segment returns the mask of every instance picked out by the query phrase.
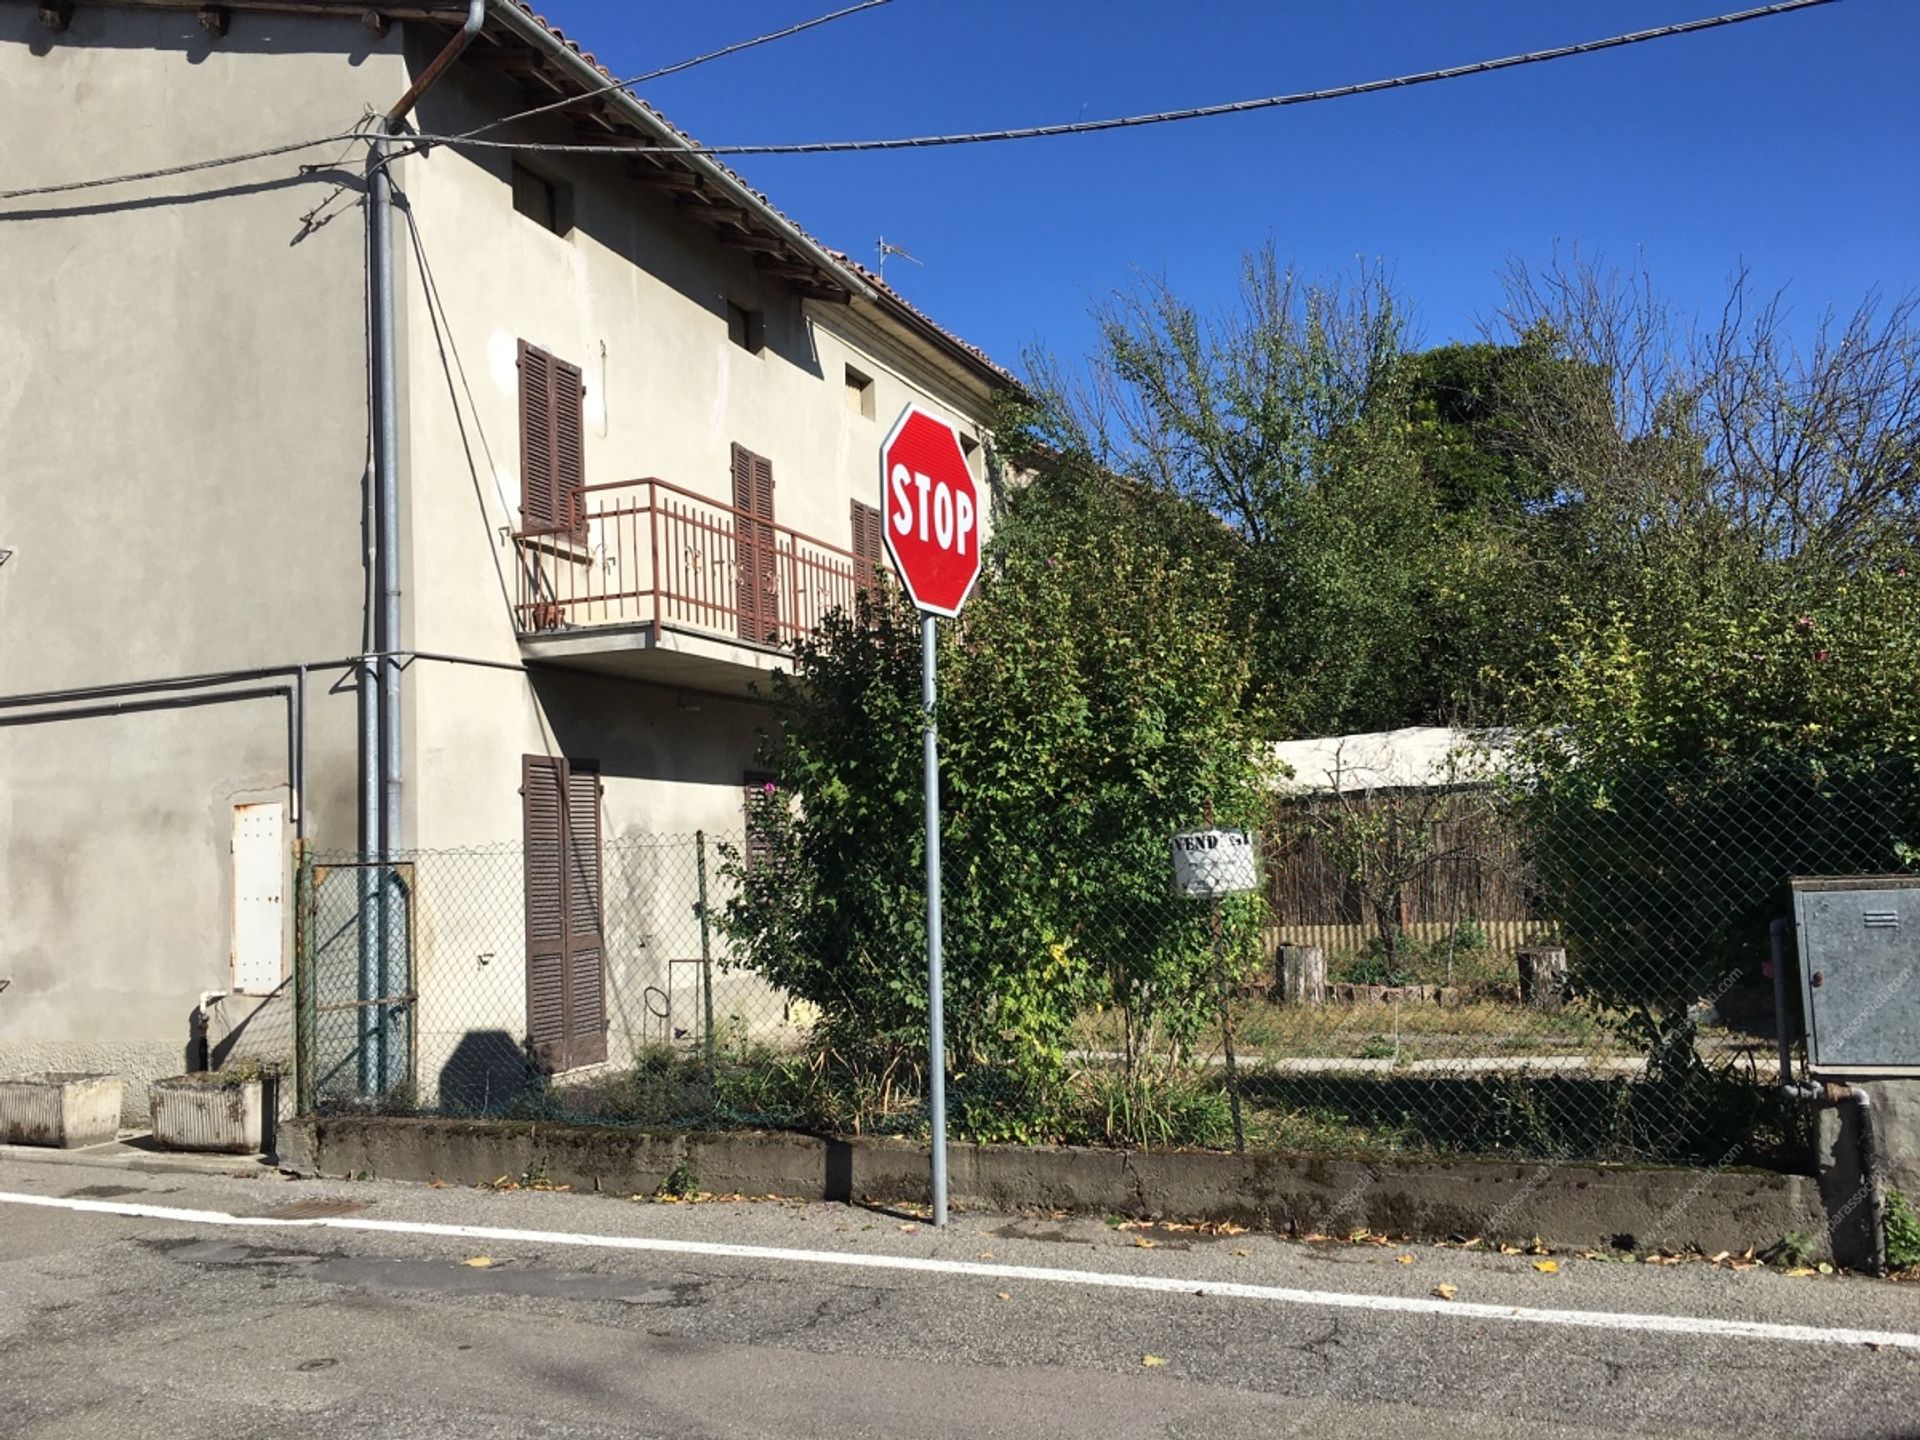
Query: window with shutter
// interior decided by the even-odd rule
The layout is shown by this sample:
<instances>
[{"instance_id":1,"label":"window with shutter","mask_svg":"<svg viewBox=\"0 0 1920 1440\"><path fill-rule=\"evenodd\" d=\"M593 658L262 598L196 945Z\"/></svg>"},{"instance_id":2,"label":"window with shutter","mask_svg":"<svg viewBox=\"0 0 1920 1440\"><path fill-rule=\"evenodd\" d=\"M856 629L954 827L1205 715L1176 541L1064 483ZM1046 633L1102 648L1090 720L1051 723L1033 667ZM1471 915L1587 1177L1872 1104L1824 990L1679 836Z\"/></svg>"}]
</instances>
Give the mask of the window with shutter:
<instances>
[{"instance_id":1,"label":"window with shutter","mask_svg":"<svg viewBox=\"0 0 1920 1440\"><path fill-rule=\"evenodd\" d=\"M771 860L771 842L768 832L769 807L779 803L775 777L772 772L751 770L745 772L743 784L745 825L743 855L745 867L750 871L765 867Z\"/></svg>"},{"instance_id":2,"label":"window with shutter","mask_svg":"<svg viewBox=\"0 0 1920 1440\"><path fill-rule=\"evenodd\" d=\"M780 637L778 555L774 525L774 483L771 461L734 443L731 454L738 623L737 632L741 638L765 644L778 643Z\"/></svg>"},{"instance_id":3,"label":"window with shutter","mask_svg":"<svg viewBox=\"0 0 1920 1440\"><path fill-rule=\"evenodd\" d=\"M523 340L518 345L522 495L522 528L525 533L584 533L585 519L581 493L584 482L583 370Z\"/></svg>"},{"instance_id":4,"label":"window with shutter","mask_svg":"<svg viewBox=\"0 0 1920 1440\"><path fill-rule=\"evenodd\" d=\"M527 1037L536 1065L554 1072L603 1061L607 1055L598 769L592 762L542 756L524 756L522 780L525 886Z\"/></svg>"},{"instance_id":5,"label":"window with shutter","mask_svg":"<svg viewBox=\"0 0 1920 1440\"><path fill-rule=\"evenodd\" d=\"M851 532L856 586L861 592L871 593L878 585L882 576L883 555L882 516L878 508L854 500L851 504Z\"/></svg>"}]
</instances>

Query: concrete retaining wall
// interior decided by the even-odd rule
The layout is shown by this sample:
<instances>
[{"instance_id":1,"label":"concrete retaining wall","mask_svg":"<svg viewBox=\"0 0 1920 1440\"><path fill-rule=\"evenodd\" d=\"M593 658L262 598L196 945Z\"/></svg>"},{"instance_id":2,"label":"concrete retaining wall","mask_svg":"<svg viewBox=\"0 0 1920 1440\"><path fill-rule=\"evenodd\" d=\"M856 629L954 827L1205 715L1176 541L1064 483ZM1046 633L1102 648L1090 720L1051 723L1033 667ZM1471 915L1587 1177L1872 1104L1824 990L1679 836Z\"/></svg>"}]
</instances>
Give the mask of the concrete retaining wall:
<instances>
[{"instance_id":1,"label":"concrete retaining wall","mask_svg":"<svg viewBox=\"0 0 1920 1440\"><path fill-rule=\"evenodd\" d=\"M1194 1221L1219 1219L1294 1234L1345 1233L1357 1228L1431 1238L1466 1234L1520 1242L1535 1236L1560 1246L1733 1250L1769 1246L1796 1230L1820 1248L1827 1233L1818 1184L1813 1178L1735 1169L1662 1169L1472 1161L1364 1161L1282 1156L955 1144L950 1151L950 1196L956 1204L1006 1211L1036 1208ZM289 1128L282 1163L314 1173L470 1184L534 1175L575 1189L625 1195L652 1193L682 1165L702 1191L831 1200L926 1201L928 1153L904 1142L858 1138L829 1140L772 1132L676 1133L479 1121L355 1117L303 1121Z\"/></svg>"}]
</instances>

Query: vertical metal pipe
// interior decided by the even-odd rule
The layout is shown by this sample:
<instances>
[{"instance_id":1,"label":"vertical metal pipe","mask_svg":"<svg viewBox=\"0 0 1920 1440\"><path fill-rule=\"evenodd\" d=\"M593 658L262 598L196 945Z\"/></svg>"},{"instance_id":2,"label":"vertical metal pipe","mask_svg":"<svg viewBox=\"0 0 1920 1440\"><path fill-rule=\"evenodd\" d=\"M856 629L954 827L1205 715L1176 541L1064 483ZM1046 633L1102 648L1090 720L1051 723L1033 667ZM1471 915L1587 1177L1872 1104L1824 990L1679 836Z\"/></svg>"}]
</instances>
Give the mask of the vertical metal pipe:
<instances>
[{"instance_id":1,"label":"vertical metal pipe","mask_svg":"<svg viewBox=\"0 0 1920 1440\"><path fill-rule=\"evenodd\" d=\"M1777 917L1770 924L1770 956L1772 973L1778 1059L1778 1082L1783 1088L1792 1085L1790 1028L1788 1023L1785 971L1785 936L1790 922L1784 917Z\"/></svg>"},{"instance_id":2,"label":"vertical metal pipe","mask_svg":"<svg viewBox=\"0 0 1920 1440\"><path fill-rule=\"evenodd\" d=\"M297 665L294 699L294 750L293 783L294 834L297 841L304 841L307 833L305 778L306 771L307 681L307 665Z\"/></svg>"},{"instance_id":3,"label":"vertical metal pipe","mask_svg":"<svg viewBox=\"0 0 1920 1440\"><path fill-rule=\"evenodd\" d=\"M390 868L400 847L401 749L398 433L392 226L393 214L389 143L383 136L372 144L369 196L372 255L374 432L378 590L376 645L379 652L380 790L375 999L383 1000L392 993L396 960L394 899ZM388 1006L373 1007L374 1077L382 1092L392 1085Z\"/></svg>"},{"instance_id":4,"label":"vertical metal pipe","mask_svg":"<svg viewBox=\"0 0 1920 1440\"><path fill-rule=\"evenodd\" d=\"M703 1045L710 1075L716 1059L709 908L708 874L704 831L696 832L698 897L701 956L701 980L704 1015Z\"/></svg>"},{"instance_id":5,"label":"vertical metal pipe","mask_svg":"<svg viewBox=\"0 0 1920 1440\"><path fill-rule=\"evenodd\" d=\"M947 1157L942 953L940 814L936 708L937 622L932 615L922 615L922 698L926 718L923 741L927 908L927 941L929 988L929 1096L931 1131L932 1222L937 1228L947 1225Z\"/></svg>"}]
</instances>

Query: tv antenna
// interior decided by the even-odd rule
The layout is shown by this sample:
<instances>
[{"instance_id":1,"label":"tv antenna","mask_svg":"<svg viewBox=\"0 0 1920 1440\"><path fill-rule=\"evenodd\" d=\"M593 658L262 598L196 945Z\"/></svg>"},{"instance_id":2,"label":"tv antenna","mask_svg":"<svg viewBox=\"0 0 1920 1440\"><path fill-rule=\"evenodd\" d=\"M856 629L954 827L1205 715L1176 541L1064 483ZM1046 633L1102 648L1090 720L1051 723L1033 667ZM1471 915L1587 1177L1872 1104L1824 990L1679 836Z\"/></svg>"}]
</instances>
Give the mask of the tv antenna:
<instances>
[{"instance_id":1,"label":"tv antenna","mask_svg":"<svg viewBox=\"0 0 1920 1440\"><path fill-rule=\"evenodd\" d=\"M902 247L891 243L880 237L876 243L877 265L877 273L884 282L885 263L889 255L897 256L923 267L923 262Z\"/></svg>"}]
</instances>

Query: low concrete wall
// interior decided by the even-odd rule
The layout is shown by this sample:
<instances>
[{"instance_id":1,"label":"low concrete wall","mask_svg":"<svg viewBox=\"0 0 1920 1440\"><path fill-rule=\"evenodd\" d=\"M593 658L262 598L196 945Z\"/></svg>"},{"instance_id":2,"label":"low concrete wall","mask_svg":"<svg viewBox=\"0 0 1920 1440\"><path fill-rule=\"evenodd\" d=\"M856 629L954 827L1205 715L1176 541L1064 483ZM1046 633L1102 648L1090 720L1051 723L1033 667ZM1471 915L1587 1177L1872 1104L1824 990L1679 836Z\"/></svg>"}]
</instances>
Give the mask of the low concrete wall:
<instances>
[{"instance_id":1,"label":"low concrete wall","mask_svg":"<svg viewBox=\"0 0 1920 1440\"><path fill-rule=\"evenodd\" d=\"M1734 1169L1662 1169L1472 1161L1364 1161L1285 1156L955 1144L950 1151L950 1195L957 1204L1007 1211L1036 1208L1186 1220L1224 1220L1291 1234L1346 1233L1356 1228L1434 1238L1465 1234L1520 1242L1536 1236L1560 1246L1733 1250L1769 1246L1796 1230L1821 1247L1826 1231L1818 1183L1813 1178ZM352 1117L297 1122L289 1131L282 1163L314 1173L471 1184L534 1175L575 1189L626 1195L652 1193L683 1164L702 1190L829 1200L926 1201L928 1193L927 1152L904 1142L861 1138L833 1139L769 1132L662 1132L485 1121Z\"/></svg>"}]
</instances>

